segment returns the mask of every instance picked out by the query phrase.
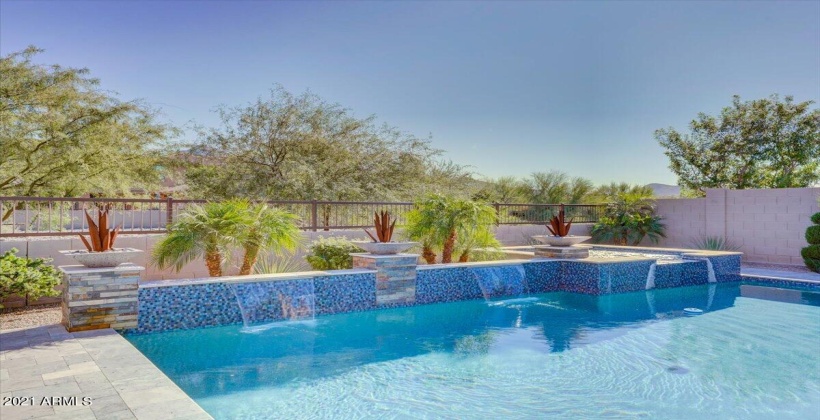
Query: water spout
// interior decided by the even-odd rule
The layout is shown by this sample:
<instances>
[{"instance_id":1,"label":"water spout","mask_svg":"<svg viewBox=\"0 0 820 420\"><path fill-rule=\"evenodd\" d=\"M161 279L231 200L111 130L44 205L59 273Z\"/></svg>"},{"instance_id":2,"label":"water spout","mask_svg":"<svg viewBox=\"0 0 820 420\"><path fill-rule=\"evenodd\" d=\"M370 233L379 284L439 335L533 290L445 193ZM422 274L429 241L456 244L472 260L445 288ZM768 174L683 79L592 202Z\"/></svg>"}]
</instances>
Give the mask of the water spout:
<instances>
[{"instance_id":1,"label":"water spout","mask_svg":"<svg viewBox=\"0 0 820 420\"><path fill-rule=\"evenodd\" d=\"M485 267L474 268L470 270L472 272L485 299L489 300L496 297L507 296L521 296L529 293L529 288L527 283L524 269L522 265L503 265L505 266Z\"/></svg>"},{"instance_id":2,"label":"water spout","mask_svg":"<svg viewBox=\"0 0 820 420\"><path fill-rule=\"evenodd\" d=\"M645 289L647 290L654 289L655 287L655 276L657 263L652 263L649 268Z\"/></svg>"},{"instance_id":3,"label":"water spout","mask_svg":"<svg viewBox=\"0 0 820 420\"><path fill-rule=\"evenodd\" d=\"M314 285L312 280L301 280L288 283L282 282L265 282L232 284L230 285L242 315L243 323L246 327L256 323L276 321L284 319L289 320L296 320L313 319L315 315L314 292Z\"/></svg>"},{"instance_id":4,"label":"water spout","mask_svg":"<svg viewBox=\"0 0 820 420\"><path fill-rule=\"evenodd\" d=\"M715 283L717 282L715 273L712 262L707 258L705 258L707 266L708 274L708 283Z\"/></svg>"}]
</instances>

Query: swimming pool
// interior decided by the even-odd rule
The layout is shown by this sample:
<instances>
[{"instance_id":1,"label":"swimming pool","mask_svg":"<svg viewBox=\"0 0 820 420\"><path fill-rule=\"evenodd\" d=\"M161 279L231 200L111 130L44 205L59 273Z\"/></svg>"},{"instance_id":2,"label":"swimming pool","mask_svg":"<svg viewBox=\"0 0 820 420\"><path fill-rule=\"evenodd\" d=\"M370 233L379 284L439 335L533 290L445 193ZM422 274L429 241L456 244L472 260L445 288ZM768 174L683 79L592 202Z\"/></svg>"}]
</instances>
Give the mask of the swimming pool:
<instances>
[{"instance_id":1,"label":"swimming pool","mask_svg":"<svg viewBox=\"0 0 820 420\"><path fill-rule=\"evenodd\" d=\"M779 289L736 283L713 284L597 296L560 292L497 300L474 300L322 316L314 319L245 326L237 325L125 336L215 418L637 418L812 418L820 408L820 293ZM703 315L687 316L682 311L689 306L705 310Z\"/></svg>"}]
</instances>

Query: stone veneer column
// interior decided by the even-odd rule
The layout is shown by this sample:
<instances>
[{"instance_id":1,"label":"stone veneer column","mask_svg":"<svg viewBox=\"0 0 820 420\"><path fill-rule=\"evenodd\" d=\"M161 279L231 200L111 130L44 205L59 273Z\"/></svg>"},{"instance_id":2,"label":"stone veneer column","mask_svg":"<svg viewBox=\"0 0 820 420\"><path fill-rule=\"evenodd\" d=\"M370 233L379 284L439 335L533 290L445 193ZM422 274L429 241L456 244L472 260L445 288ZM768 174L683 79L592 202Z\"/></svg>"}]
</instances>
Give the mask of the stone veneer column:
<instances>
[{"instance_id":1,"label":"stone veneer column","mask_svg":"<svg viewBox=\"0 0 820 420\"><path fill-rule=\"evenodd\" d=\"M416 294L416 270L419 254L378 255L363 253L361 254L352 254L354 268L363 268L376 270L376 305L402 304L414 303Z\"/></svg>"},{"instance_id":2,"label":"stone veneer column","mask_svg":"<svg viewBox=\"0 0 820 420\"><path fill-rule=\"evenodd\" d=\"M89 268L78 265L58 267L63 273L62 325L70 332L108 328L121 329L136 328L138 313L138 284L143 267L130 264L124 264L116 267L102 268Z\"/></svg>"}]
</instances>

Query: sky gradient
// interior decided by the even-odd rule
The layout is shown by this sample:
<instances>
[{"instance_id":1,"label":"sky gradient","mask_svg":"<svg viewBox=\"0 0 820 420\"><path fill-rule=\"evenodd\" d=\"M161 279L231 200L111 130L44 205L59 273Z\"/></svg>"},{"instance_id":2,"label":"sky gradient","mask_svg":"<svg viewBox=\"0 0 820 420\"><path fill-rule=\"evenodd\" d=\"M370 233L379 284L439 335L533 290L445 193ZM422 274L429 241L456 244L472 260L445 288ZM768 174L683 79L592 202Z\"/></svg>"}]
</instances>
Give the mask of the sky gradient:
<instances>
[{"instance_id":1,"label":"sky gradient","mask_svg":"<svg viewBox=\"0 0 820 420\"><path fill-rule=\"evenodd\" d=\"M116 91L123 100L140 98L162 110L167 120L178 126L217 125L216 105L243 105L256 99L278 82L294 94L309 89L328 101L340 103L362 118L374 113L379 120L419 136L432 135L433 145L447 151L446 157L485 176L524 175L538 171L558 170L596 182L677 183L662 149L653 138L653 130L670 126L683 130L699 111L716 115L737 93L744 99L756 99L777 93L820 102L820 2L533 2L511 3L473 2L151 2L1 1L0 6L0 54L7 55L33 44L46 50L38 59L39 63L89 68L105 89Z\"/></svg>"}]
</instances>

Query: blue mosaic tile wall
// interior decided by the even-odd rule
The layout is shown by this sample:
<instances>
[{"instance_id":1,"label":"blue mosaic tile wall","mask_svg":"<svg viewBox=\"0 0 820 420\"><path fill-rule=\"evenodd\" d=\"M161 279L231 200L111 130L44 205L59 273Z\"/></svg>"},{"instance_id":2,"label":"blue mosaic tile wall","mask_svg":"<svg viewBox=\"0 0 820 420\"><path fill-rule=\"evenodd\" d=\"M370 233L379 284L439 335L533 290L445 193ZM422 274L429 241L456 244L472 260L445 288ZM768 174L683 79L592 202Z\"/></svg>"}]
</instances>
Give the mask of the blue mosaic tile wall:
<instances>
[{"instance_id":1,"label":"blue mosaic tile wall","mask_svg":"<svg viewBox=\"0 0 820 420\"><path fill-rule=\"evenodd\" d=\"M767 287L775 287L787 289L807 291L816 292L820 292L820 283L810 281L798 280L793 280L795 279L788 280L758 276L743 275L741 277L743 284L766 286Z\"/></svg>"},{"instance_id":2,"label":"blue mosaic tile wall","mask_svg":"<svg viewBox=\"0 0 820 420\"><path fill-rule=\"evenodd\" d=\"M139 293L138 310L139 314L137 332L152 332L234 324L242 322L242 315L234 293L228 284L221 283L212 283L149 288L140 288Z\"/></svg>"},{"instance_id":3,"label":"blue mosaic tile wall","mask_svg":"<svg viewBox=\"0 0 820 420\"><path fill-rule=\"evenodd\" d=\"M561 261L561 272L558 283L559 290L576 293L597 295L600 294L600 287L599 283L600 275L600 268L598 264L586 263L578 261Z\"/></svg>"},{"instance_id":4,"label":"blue mosaic tile wall","mask_svg":"<svg viewBox=\"0 0 820 420\"><path fill-rule=\"evenodd\" d=\"M268 322L292 317L304 313L307 307L314 306L316 316L381 308L376 301L376 273L372 272L324 275L306 279L261 281L249 283L215 283L146 287L139 289L139 324L135 332L142 333L243 323L243 311L250 322ZM535 259L521 264L529 293L564 291L588 295L606 295L645 289L648 272L653 260L604 263ZM475 270L488 269L480 266L429 268L417 270L415 304L426 304L484 298ZM657 289L670 288L706 283L706 263L702 257L679 263L657 265L655 283ZM719 282L739 281L740 257L735 256L710 257Z\"/></svg>"},{"instance_id":5,"label":"blue mosaic tile wall","mask_svg":"<svg viewBox=\"0 0 820 420\"><path fill-rule=\"evenodd\" d=\"M712 256L708 257L712 264L716 276L717 282L736 282L741 280L740 272L741 264L741 255L730 255L728 256Z\"/></svg>"},{"instance_id":6,"label":"blue mosaic tile wall","mask_svg":"<svg viewBox=\"0 0 820 420\"><path fill-rule=\"evenodd\" d=\"M376 308L376 273L360 273L345 275L324 276L314 277L316 315L320 315L368 310Z\"/></svg>"},{"instance_id":7,"label":"blue mosaic tile wall","mask_svg":"<svg viewBox=\"0 0 820 420\"><path fill-rule=\"evenodd\" d=\"M560 291L560 283L562 261L536 260L524 264L523 265L526 275L526 277L531 293L543 293Z\"/></svg>"},{"instance_id":8,"label":"blue mosaic tile wall","mask_svg":"<svg viewBox=\"0 0 820 420\"><path fill-rule=\"evenodd\" d=\"M424 304L479 299L483 298L482 293L477 281L467 267L455 267L453 268L427 269L417 270L416 289L416 304Z\"/></svg>"},{"instance_id":9,"label":"blue mosaic tile wall","mask_svg":"<svg viewBox=\"0 0 820 420\"><path fill-rule=\"evenodd\" d=\"M612 294L628 292L640 290L645 290L650 267L655 262L651 261L630 261L630 262L598 264L600 272L598 286L598 294Z\"/></svg>"},{"instance_id":10,"label":"blue mosaic tile wall","mask_svg":"<svg viewBox=\"0 0 820 420\"><path fill-rule=\"evenodd\" d=\"M656 266L655 279L655 288L659 289L704 284L708 282L707 262L703 260L689 260L679 263L673 263L659 264Z\"/></svg>"}]
</instances>

